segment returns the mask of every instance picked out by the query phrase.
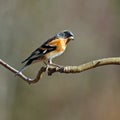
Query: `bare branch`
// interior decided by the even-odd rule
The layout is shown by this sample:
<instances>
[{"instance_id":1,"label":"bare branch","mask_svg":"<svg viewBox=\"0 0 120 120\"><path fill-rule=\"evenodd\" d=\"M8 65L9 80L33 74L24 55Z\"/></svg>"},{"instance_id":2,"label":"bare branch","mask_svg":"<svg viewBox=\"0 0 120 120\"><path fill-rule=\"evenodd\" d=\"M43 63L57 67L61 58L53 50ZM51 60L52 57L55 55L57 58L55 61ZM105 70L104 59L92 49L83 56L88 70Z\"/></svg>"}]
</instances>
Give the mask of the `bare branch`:
<instances>
[{"instance_id":1,"label":"bare branch","mask_svg":"<svg viewBox=\"0 0 120 120\"><path fill-rule=\"evenodd\" d=\"M54 72L67 73L79 73L93 68L105 65L120 65L120 57L116 57L112 58L105 58L97 60L92 61L78 66L72 66L58 67L50 66L47 71L48 75L52 75ZM30 84L31 83L35 83L39 81L42 77L43 73L46 72L46 67L41 67L37 74L35 79L32 79L27 77L21 73L19 74L18 75L18 76ZM6 63L0 59L0 64L11 71L12 72L16 74L17 73L19 72L18 71Z\"/></svg>"},{"instance_id":2,"label":"bare branch","mask_svg":"<svg viewBox=\"0 0 120 120\"><path fill-rule=\"evenodd\" d=\"M62 68L54 69L56 68L52 69L50 67L49 71L49 75L51 75L55 72L66 73L79 73L93 68L105 65L120 65L120 57L115 57L111 58L105 58L97 60L91 61L87 63L77 66L67 66Z\"/></svg>"},{"instance_id":3,"label":"bare branch","mask_svg":"<svg viewBox=\"0 0 120 120\"><path fill-rule=\"evenodd\" d=\"M29 84L38 82L42 77L43 73L46 71L46 67L41 67L41 68L38 72L38 74L37 74L35 79L32 79L27 77L23 74L22 73L18 74L17 73L18 73L18 70L15 69L6 63L2 60L0 58L0 64L6 68L8 69L15 74L16 77L16 73L17 75L18 76L24 80L25 81L29 83Z\"/></svg>"}]
</instances>

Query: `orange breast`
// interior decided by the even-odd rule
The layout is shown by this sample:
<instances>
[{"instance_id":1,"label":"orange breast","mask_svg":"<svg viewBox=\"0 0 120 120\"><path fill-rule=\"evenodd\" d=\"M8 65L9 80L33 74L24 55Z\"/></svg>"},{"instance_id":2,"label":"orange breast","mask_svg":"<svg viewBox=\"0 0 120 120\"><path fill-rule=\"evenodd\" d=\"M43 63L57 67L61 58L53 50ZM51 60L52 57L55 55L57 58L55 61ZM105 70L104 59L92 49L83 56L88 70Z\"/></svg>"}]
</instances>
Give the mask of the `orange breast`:
<instances>
[{"instance_id":1,"label":"orange breast","mask_svg":"<svg viewBox=\"0 0 120 120\"><path fill-rule=\"evenodd\" d=\"M57 39L55 40L50 42L49 45L56 46L56 50L55 50L51 52L46 54L45 56L48 58L54 58L60 55L64 52L66 48L66 44L67 40Z\"/></svg>"},{"instance_id":2,"label":"orange breast","mask_svg":"<svg viewBox=\"0 0 120 120\"><path fill-rule=\"evenodd\" d=\"M57 47L56 50L58 52L64 51L66 47L66 45L67 39L64 39L60 38L62 39L57 39L53 41L52 40L49 44Z\"/></svg>"}]
</instances>

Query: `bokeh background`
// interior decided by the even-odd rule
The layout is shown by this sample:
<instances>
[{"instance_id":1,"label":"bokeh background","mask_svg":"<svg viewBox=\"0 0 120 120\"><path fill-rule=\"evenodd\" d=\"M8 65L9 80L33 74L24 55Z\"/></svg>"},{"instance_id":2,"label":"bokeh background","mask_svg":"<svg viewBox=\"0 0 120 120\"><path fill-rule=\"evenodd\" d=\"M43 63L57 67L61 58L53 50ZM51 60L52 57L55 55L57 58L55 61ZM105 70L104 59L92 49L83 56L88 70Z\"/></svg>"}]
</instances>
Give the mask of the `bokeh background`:
<instances>
[{"instance_id":1,"label":"bokeh background","mask_svg":"<svg viewBox=\"0 0 120 120\"><path fill-rule=\"evenodd\" d=\"M65 53L53 61L61 65L79 65L86 62L97 59L108 57L115 57L120 55L120 0L0 0L0 58L15 68L19 70L22 66L21 61L25 59L28 55L47 39L51 37L55 34L63 30L67 29L72 31L75 35L75 41L70 42ZM120 120L120 66L111 65L107 66L104 66L97 68L78 74L64 74L56 73L49 77L45 74L39 82L33 85L29 85L25 82L6 69L0 65L0 120L47 120ZM29 77L34 78L39 68L44 64L38 63L33 65L23 72Z\"/></svg>"}]
</instances>

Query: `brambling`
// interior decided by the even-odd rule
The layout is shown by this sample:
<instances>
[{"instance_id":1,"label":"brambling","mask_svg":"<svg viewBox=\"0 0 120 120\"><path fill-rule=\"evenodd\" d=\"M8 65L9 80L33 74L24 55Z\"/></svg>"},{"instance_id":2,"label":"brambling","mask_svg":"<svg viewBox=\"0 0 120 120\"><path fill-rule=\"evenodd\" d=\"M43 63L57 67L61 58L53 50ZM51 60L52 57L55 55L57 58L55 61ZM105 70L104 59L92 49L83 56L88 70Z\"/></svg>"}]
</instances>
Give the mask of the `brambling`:
<instances>
[{"instance_id":1,"label":"brambling","mask_svg":"<svg viewBox=\"0 0 120 120\"><path fill-rule=\"evenodd\" d=\"M74 36L72 32L67 30L65 30L57 34L51 38L49 39L38 48L34 51L32 52L30 56L23 61L22 62L22 63L26 63L20 70L17 74L19 74L21 72L27 67L32 64L37 62L42 61L48 66L51 66L49 65L58 67L60 66L52 62L52 59L56 57L61 55L65 50L67 46L67 43L72 40L74 40Z\"/></svg>"}]
</instances>

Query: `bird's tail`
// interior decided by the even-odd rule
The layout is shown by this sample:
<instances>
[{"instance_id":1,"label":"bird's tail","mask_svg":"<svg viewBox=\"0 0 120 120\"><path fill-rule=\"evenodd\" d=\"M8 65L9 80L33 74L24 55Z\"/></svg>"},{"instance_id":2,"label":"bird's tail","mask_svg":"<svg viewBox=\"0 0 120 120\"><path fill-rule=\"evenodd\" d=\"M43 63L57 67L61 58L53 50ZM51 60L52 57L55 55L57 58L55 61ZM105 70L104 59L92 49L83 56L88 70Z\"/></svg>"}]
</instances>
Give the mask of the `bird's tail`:
<instances>
[{"instance_id":1,"label":"bird's tail","mask_svg":"<svg viewBox=\"0 0 120 120\"><path fill-rule=\"evenodd\" d=\"M15 74L18 75L19 74L24 70L31 64L33 60L29 60L17 73ZM24 60L22 63L25 62Z\"/></svg>"},{"instance_id":2,"label":"bird's tail","mask_svg":"<svg viewBox=\"0 0 120 120\"><path fill-rule=\"evenodd\" d=\"M26 64L15 74L18 75L19 74L29 66Z\"/></svg>"}]
</instances>

